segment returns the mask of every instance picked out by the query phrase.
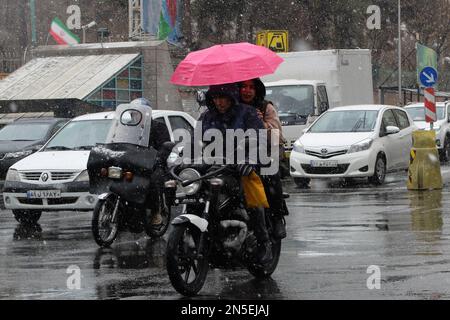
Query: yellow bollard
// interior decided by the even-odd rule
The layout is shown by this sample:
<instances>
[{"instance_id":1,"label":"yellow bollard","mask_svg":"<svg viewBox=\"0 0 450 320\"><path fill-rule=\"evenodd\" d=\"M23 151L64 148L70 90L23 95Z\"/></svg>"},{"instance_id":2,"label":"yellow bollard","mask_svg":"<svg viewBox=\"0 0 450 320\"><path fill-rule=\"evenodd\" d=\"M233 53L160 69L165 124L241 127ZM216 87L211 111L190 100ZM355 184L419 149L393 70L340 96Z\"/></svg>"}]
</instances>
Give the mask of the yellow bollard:
<instances>
[{"instance_id":1,"label":"yellow bollard","mask_svg":"<svg viewBox=\"0 0 450 320\"><path fill-rule=\"evenodd\" d=\"M443 185L440 167L439 154L436 145L436 134L434 130L429 131L417 131L413 132L413 145L411 152L410 163L408 173L408 182L407 186L409 190L423 190L442 189Z\"/></svg>"}]
</instances>

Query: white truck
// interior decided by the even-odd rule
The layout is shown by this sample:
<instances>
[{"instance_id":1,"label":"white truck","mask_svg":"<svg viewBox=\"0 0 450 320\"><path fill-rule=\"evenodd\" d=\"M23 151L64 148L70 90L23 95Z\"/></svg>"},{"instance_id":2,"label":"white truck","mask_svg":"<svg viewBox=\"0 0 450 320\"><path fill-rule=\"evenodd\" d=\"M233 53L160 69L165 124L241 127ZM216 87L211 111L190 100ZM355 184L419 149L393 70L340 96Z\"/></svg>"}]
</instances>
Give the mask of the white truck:
<instances>
[{"instance_id":1,"label":"white truck","mask_svg":"<svg viewBox=\"0 0 450 320\"><path fill-rule=\"evenodd\" d=\"M272 101L277 109L283 128L283 133L287 141L285 150L290 151L293 144L302 134L303 130L318 116L330 108L347 105L364 104L373 104L373 85L372 74L371 51L367 49L344 49L340 50L333 50L294 52L280 54L284 61L274 74L262 78L267 90L266 99Z\"/></svg>"}]
</instances>

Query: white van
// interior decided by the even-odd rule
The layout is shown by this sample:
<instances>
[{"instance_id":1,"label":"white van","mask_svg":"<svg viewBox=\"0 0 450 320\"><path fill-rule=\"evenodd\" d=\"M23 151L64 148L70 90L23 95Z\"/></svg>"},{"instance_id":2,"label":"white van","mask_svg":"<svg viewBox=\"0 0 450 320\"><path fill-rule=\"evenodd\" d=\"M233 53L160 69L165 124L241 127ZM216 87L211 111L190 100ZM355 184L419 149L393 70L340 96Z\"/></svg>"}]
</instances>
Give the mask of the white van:
<instances>
[{"instance_id":1,"label":"white van","mask_svg":"<svg viewBox=\"0 0 450 320\"><path fill-rule=\"evenodd\" d=\"M98 143L104 143L111 125L115 117L115 112L106 112L80 116L72 120L53 136L39 151L16 163L9 169L6 177L3 195L5 207L12 210L15 217L19 222L37 222L41 215L42 211L59 211L63 210L84 211L89 211L93 209L97 201L97 196L89 193L89 179L87 171L87 163L91 148ZM186 113L177 111L154 110L152 116L153 120L166 124L173 141L173 131L181 128L191 130L195 127L195 120Z\"/></svg>"}]
</instances>

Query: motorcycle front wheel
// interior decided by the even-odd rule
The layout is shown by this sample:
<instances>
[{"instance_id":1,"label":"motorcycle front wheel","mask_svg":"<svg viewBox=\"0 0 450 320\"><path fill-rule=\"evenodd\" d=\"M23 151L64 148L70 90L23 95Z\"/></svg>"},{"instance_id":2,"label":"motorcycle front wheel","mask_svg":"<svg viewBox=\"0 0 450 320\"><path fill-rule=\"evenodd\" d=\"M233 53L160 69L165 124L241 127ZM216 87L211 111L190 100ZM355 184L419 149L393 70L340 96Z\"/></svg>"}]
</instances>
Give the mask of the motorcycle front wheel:
<instances>
[{"instance_id":1,"label":"motorcycle front wheel","mask_svg":"<svg viewBox=\"0 0 450 320\"><path fill-rule=\"evenodd\" d=\"M120 200L117 195L112 194L105 199L99 200L96 205L93 212L92 225L92 230L94 238L97 244L101 247L109 247L115 240L117 236L119 228L120 206L119 202ZM119 212L117 212L115 222L112 221L113 215L114 210L117 205Z\"/></svg>"},{"instance_id":2,"label":"motorcycle front wheel","mask_svg":"<svg viewBox=\"0 0 450 320\"><path fill-rule=\"evenodd\" d=\"M183 224L181 225L175 225L173 230L170 234L168 241L166 256L166 266L170 280L174 288L181 294L188 296L195 296L202 288L205 282L209 267L208 259L204 256L199 256L198 251L201 237L201 233L199 229L191 224Z\"/></svg>"},{"instance_id":3,"label":"motorcycle front wheel","mask_svg":"<svg viewBox=\"0 0 450 320\"><path fill-rule=\"evenodd\" d=\"M270 277L276 269L278 264L281 252L281 240L277 239L271 239L272 245L272 253L273 257L271 261L265 264L252 264L247 267L249 271L255 278L262 279Z\"/></svg>"}]
</instances>

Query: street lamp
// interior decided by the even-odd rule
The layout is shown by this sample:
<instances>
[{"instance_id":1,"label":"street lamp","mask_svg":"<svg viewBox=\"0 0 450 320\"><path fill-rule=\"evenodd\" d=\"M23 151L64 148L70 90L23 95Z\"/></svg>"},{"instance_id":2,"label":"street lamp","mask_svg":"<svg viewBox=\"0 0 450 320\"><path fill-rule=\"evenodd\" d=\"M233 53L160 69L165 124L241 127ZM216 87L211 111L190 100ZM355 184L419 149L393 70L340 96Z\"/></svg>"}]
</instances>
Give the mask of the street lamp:
<instances>
[{"instance_id":1,"label":"street lamp","mask_svg":"<svg viewBox=\"0 0 450 320\"><path fill-rule=\"evenodd\" d=\"M83 43L85 43L86 34L86 30L96 25L96 23L97 22L93 21L88 24L81 27L83 31Z\"/></svg>"}]
</instances>

